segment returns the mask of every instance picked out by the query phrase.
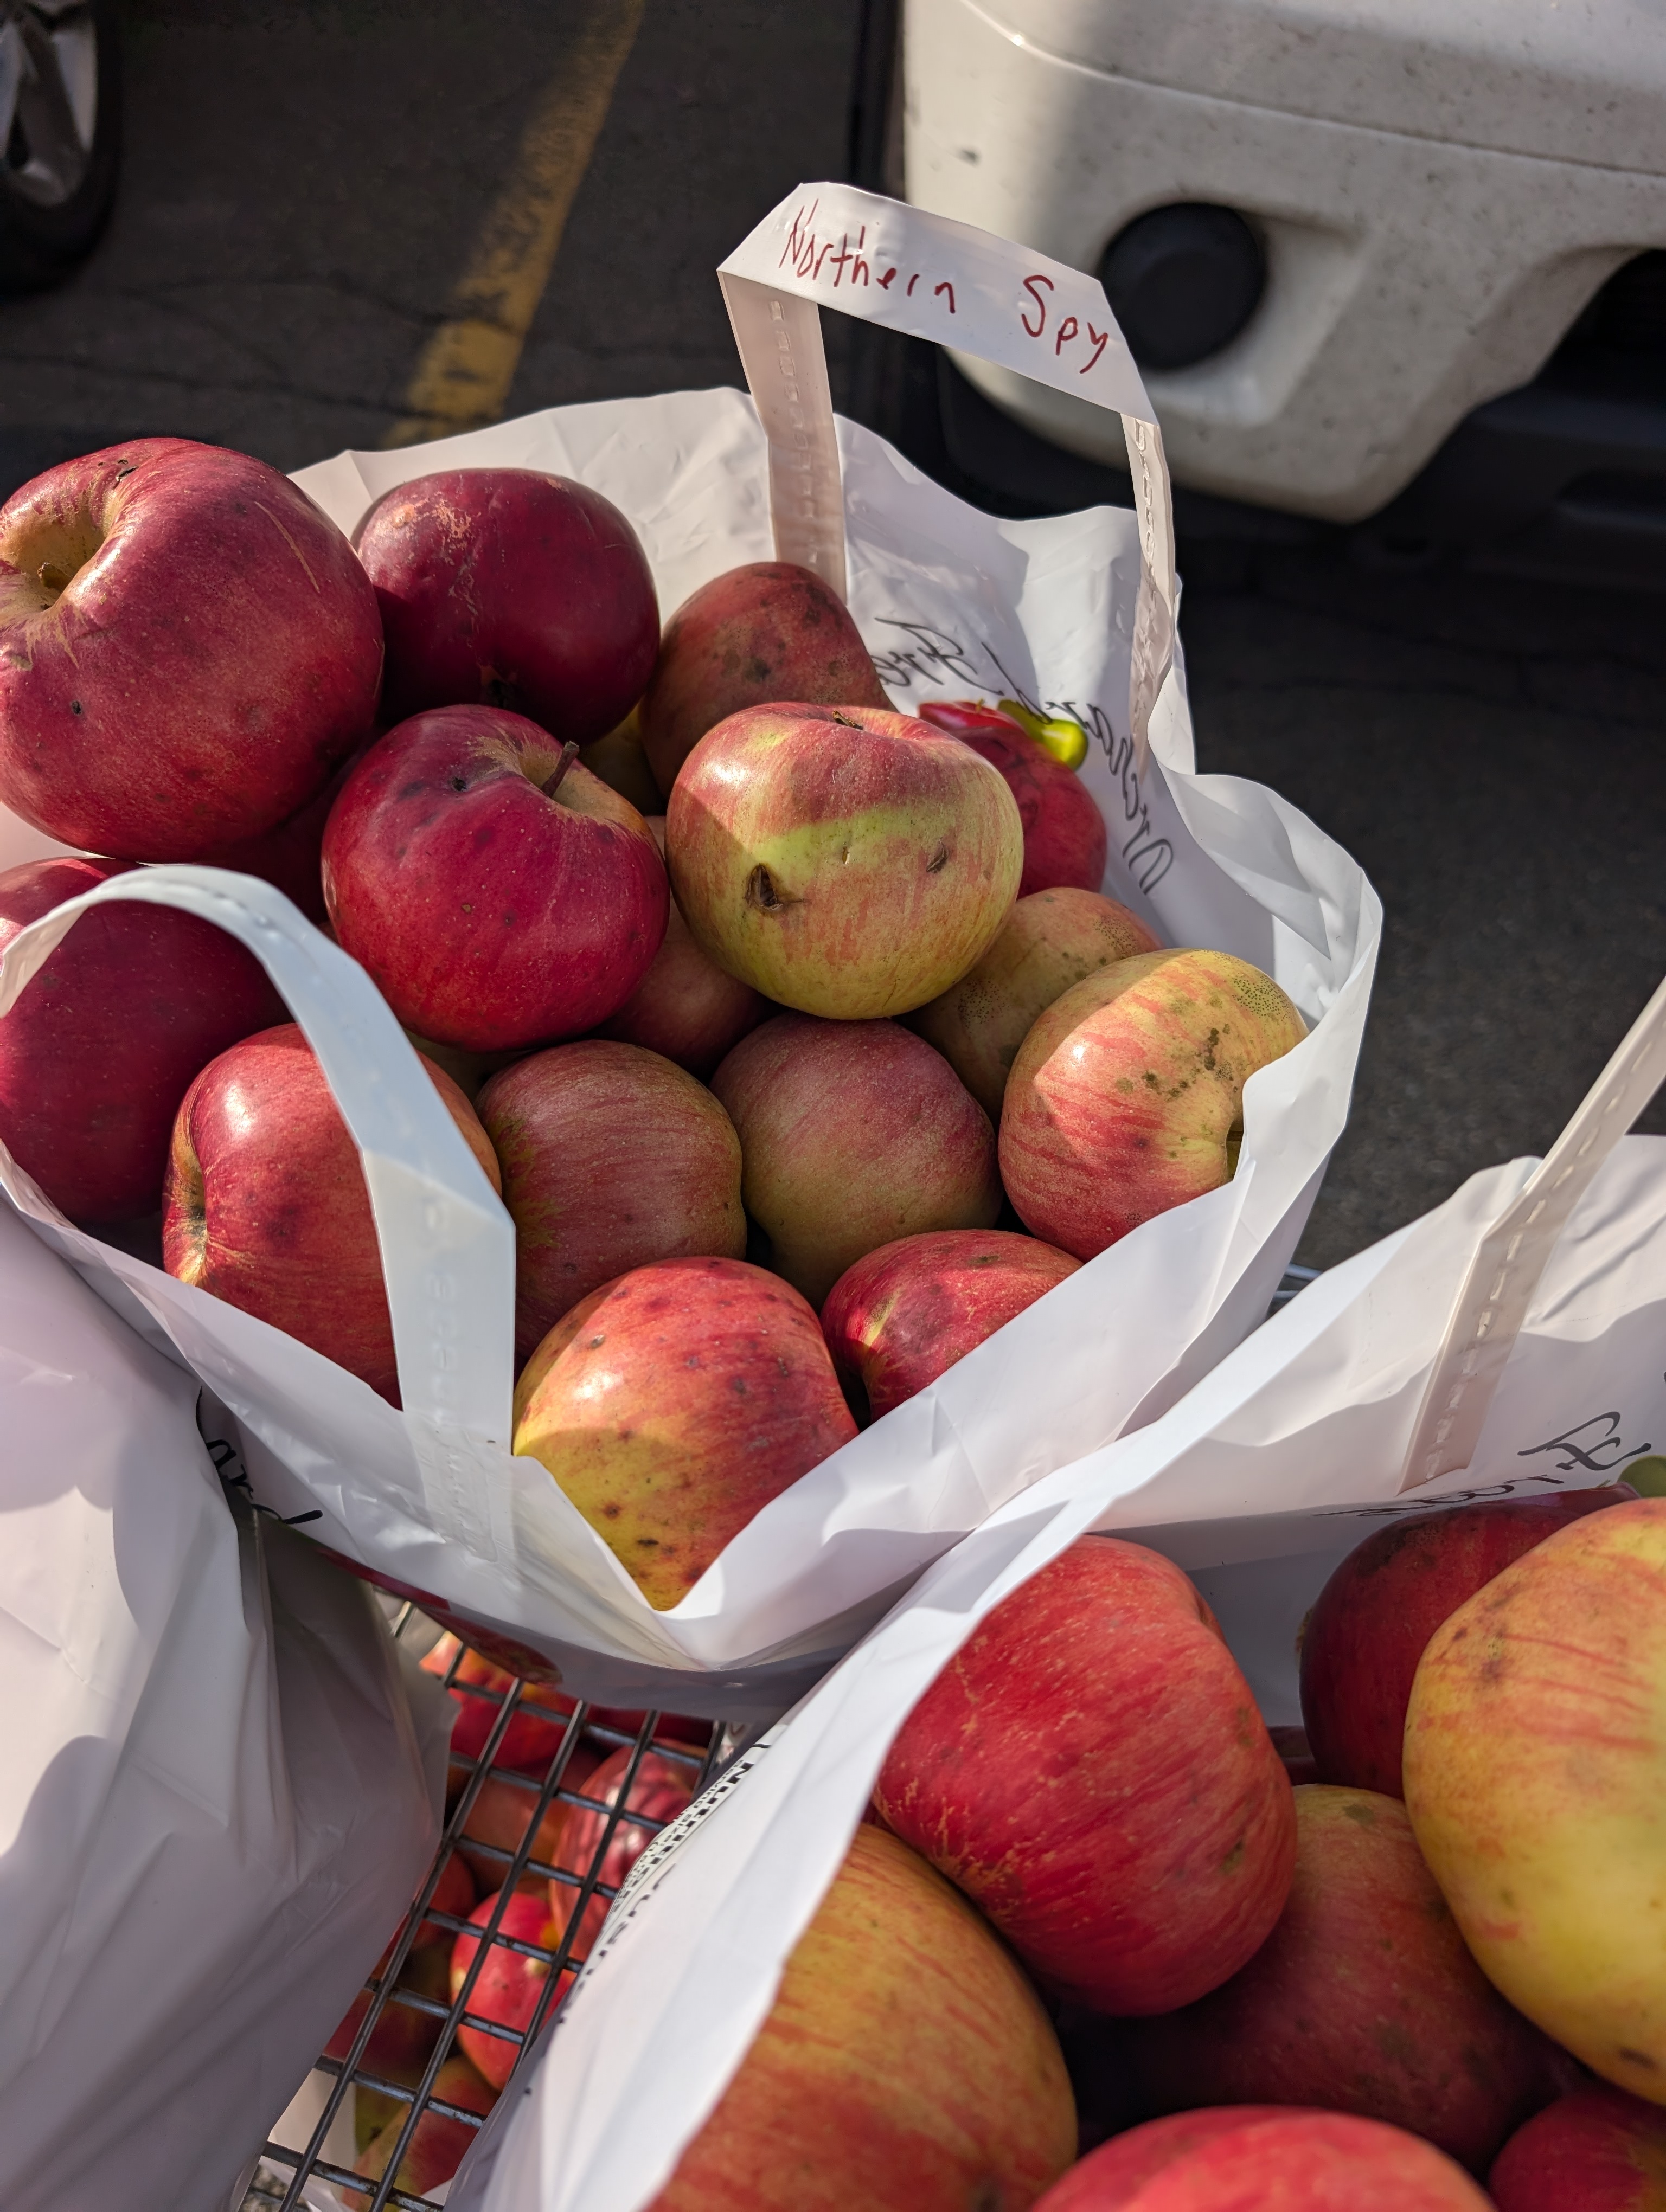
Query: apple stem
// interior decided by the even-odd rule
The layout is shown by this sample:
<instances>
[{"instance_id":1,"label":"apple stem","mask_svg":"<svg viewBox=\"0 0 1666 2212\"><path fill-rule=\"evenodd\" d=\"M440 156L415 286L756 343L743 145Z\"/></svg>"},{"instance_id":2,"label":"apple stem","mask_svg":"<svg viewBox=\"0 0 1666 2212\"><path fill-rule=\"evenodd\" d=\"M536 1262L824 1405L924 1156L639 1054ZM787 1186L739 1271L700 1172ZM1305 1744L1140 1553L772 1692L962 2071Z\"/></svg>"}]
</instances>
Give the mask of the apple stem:
<instances>
[{"instance_id":1,"label":"apple stem","mask_svg":"<svg viewBox=\"0 0 1666 2212\"><path fill-rule=\"evenodd\" d=\"M554 798L569 768L580 751L580 748L576 742L569 740L564 744L557 765L539 787L544 795Z\"/></svg>"}]
</instances>

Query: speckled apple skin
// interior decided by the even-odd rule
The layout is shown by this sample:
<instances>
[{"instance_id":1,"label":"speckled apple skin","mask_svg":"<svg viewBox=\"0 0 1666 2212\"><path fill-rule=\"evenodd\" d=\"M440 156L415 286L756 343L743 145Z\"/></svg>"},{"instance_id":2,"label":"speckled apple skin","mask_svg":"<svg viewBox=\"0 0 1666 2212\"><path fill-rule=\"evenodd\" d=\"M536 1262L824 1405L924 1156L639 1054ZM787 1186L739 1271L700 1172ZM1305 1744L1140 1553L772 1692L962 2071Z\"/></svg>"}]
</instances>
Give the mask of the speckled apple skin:
<instances>
[{"instance_id":1,"label":"speckled apple skin","mask_svg":"<svg viewBox=\"0 0 1666 2212\"><path fill-rule=\"evenodd\" d=\"M247 1038L211 1062L191 1085L176 1118L164 1197L163 1253L167 1271L295 1336L398 1404L397 1368L380 1254L359 1156L313 1052L297 1026L288 1024ZM426 1072L495 1188L501 1180L489 1141L463 1092L443 1072L424 1059Z\"/></svg>"},{"instance_id":2,"label":"speckled apple skin","mask_svg":"<svg viewBox=\"0 0 1666 2212\"><path fill-rule=\"evenodd\" d=\"M1000 775L964 744L908 716L856 705L827 708L794 702L737 713L707 732L690 756L667 800L666 854L678 904L691 932L713 960L779 1004L825 1018L849 1020L902 1014L939 995L982 956L1012 908L1022 870L1022 826L1016 803Z\"/></svg>"},{"instance_id":3,"label":"speckled apple skin","mask_svg":"<svg viewBox=\"0 0 1666 2212\"><path fill-rule=\"evenodd\" d=\"M1018 1215L1034 1233L1085 1260L1145 1222L1231 1180L1245 1082L1254 1073L1300 1044L1307 1032L1301 1015L1277 984L1250 963L1213 951L1180 950L1142 954L1108 967L1066 992L1036 1020L1018 1052L1004 1096L1000 1139L1000 1175Z\"/></svg>"},{"instance_id":4,"label":"speckled apple skin","mask_svg":"<svg viewBox=\"0 0 1666 2212\"><path fill-rule=\"evenodd\" d=\"M612 1550L656 1610L674 1607L733 1537L768 1503L856 1433L812 1309L781 1278L737 1259L684 1257L638 1268L592 1293L552 1329L523 1370L516 1390L514 1450L539 1461Z\"/></svg>"},{"instance_id":5,"label":"speckled apple skin","mask_svg":"<svg viewBox=\"0 0 1666 2212\"><path fill-rule=\"evenodd\" d=\"M842 603L819 575L795 563L768 562L737 566L700 586L678 607L666 623L637 720L648 764L660 791L668 795L693 746L716 724L742 708L785 700L888 708L870 656Z\"/></svg>"},{"instance_id":6,"label":"speckled apple skin","mask_svg":"<svg viewBox=\"0 0 1666 2212\"><path fill-rule=\"evenodd\" d=\"M842 1869L787 1960L774 2005L745 2060L648 2212L1024 2212L1068 2164L1075 2146L1075 2114L1058 2042L1031 1989L980 1917L914 1853L881 1829L859 1827Z\"/></svg>"},{"instance_id":7,"label":"speckled apple skin","mask_svg":"<svg viewBox=\"0 0 1666 2212\"><path fill-rule=\"evenodd\" d=\"M914 1235L881 1247L857 1261L835 1284L822 1308L822 1327L838 1370L860 1381L875 1419L915 1394L1078 1268L1081 1263L1038 1240L1006 1231L951 1230Z\"/></svg>"},{"instance_id":8,"label":"speckled apple skin","mask_svg":"<svg viewBox=\"0 0 1666 2212\"><path fill-rule=\"evenodd\" d=\"M1207 1607L1185 1575L1156 1553L1115 1538L1085 1536L998 1606L946 1666L904 1723L881 1770L874 1802L889 1825L973 1898L1044 1984L1097 2011L1130 2016L1167 2012L1214 1989L1245 1964L1272 1930L1286 1902L1295 1861L1296 1826L1291 1786L1246 1685Z\"/></svg>"},{"instance_id":9,"label":"speckled apple skin","mask_svg":"<svg viewBox=\"0 0 1666 2212\"><path fill-rule=\"evenodd\" d=\"M1653 2103L1666 2104L1666 1499L1643 1498L1586 1516L1548 1537L1486 1584L1435 1632L1417 1670L1408 1714L1404 1754L1405 1800L1421 1849L1481 1967L1511 2002L1596 2073Z\"/></svg>"},{"instance_id":10,"label":"speckled apple skin","mask_svg":"<svg viewBox=\"0 0 1666 2212\"><path fill-rule=\"evenodd\" d=\"M36 826L70 846L134 860L195 860L270 830L302 807L374 727L384 646L374 592L346 538L307 495L267 464L223 448L167 438L135 441L59 465L25 486L0 510L0 799Z\"/></svg>"}]
</instances>

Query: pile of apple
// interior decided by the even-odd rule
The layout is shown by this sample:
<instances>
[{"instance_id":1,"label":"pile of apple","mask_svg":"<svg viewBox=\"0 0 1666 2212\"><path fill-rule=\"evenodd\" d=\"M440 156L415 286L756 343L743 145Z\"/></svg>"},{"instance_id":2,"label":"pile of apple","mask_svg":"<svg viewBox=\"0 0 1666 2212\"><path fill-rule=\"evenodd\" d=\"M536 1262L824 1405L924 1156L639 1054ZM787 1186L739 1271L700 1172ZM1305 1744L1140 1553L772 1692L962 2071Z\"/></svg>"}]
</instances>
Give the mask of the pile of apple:
<instances>
[{"instance_id":1,"label":"pile of apple","mask_svg":"<svg viewBox=\"0 0 1666 2212\"><path fill-rule=\"evenodd\" d=\"M654 2211L968 2212L1661 2212L1666 2187L1666 1501L1608 1490L1420 1514L1375 1533L1336 1570L1306 1624L1301 1660L1308 1745L1282 1760L1196 1587L1158 1554L1112 1537L1085 1537L993 1612L915 1706L888 1753L866 1826L787 1968L773 2012Z\"/></svg>"},{"instance_id":2,"label":"pile of apple","mask_svg":"<svg viewBox=\"0 0 1666 2212\"><path fill-rule=\"evenodd\" d=\"M539 1459L657 1607L672 1607L764 1504L1119 1237L1232 1175L1247 1078L1303 1038L1302 1018L1269 977L1228 954L1161 948L1139 919L1103 895L1104 823L1057 747L1080 732L963 702L893 712L843 606L809 571L762 562L717 576L660 625L648 563L626 517L581 484L520 469L424 476L380 500L352 545L293 484L249 458L175 441L143 441L52 470L0 509L0 799L89 858L36 863L0 878L0 937L132 864L203 861L261 875L289 890L378 984L516 1225L517 1450ZM167 1269L310 1345L392 1400L398 1384L380 1257L358 1159L311 1051L248 953L191 916L116 902L80 923L0 1024L0 1138L70 1219L99 1226L155 1214Z\"/></svg>"}]
</instances>

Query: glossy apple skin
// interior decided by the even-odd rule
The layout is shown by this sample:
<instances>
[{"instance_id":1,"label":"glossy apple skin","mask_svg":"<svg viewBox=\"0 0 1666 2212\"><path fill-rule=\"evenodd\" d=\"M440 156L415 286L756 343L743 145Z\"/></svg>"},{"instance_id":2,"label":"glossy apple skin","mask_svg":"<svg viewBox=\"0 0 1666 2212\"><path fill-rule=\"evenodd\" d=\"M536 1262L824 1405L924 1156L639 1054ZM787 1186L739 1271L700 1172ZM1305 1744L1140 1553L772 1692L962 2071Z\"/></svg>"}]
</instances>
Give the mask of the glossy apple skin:
<instances>
[{"instance_id":1,"label":"glossy apple skin","mask_svg":"<svg viewBox=\"0 0 1666 2212\"><path fill-rule=\"evenodd\" d=\"M795 563L769 562L738 566L699 587L676 610L666 624L636 722L648 763L660 791L668 795L694 744L718 723L742 709L783 700L889 708L871 659L843 604L820 577Z\"/></svg>"},{"instance_id":2,"label":"glossy apple skin","mask_svg":"<svg viewBox=\"0 0 1666 2212\"><path fill-rule=\"evenodd\" d=\"M787 1963L774 2006L733 2081L648 2211L654 2212L956 2212L1028 2208L1067 2166L1074 2151L1075 2117L1059 2045L1032 1990L981 1918L912 1851L876 1826L859 1827L842 1869Z\"/></svg>"},{"instance_id":3,"label":"glossy apple skin","mask_svg":"<svg viewBox=\"0 0 1666 2212\"><path fill-rule=\"evenodd\" d=\"M909 1017L909 1025L945 1056L994 1122L999 1126L1007 1079L1018 1049L1038 1017L1067 991L1109 965L1158 949L1156 937L1128 909L1096 892L1065 886L1020 896L996 938L977 963L947 991Z\"/></svg>"},{"instance_id":4,"label":"glossy apple skin","mask_svg":"<svg viewBox=\"0 0 1666 2212\"><path fill-rule=\"evenodd\" d=\"M547 1961L530 1957L494 1940L468 2000L466 2013L525 2034L531 2027L544 1996L551 1968ZM506 1903L497 1935L554 1952L558 1949L571 1917L571 1905L566 1899L556 1908L545 1886L518 1890ZM520 2057L520 2045L465 2024L457 2030L457 2042L493 2090L502 2091ZM454 2002L481 1943L477 1936L460 1932L456 1937L450 1963L450 1994ZM497 1895L483 1899L469 1916L471 1922L483 1929L497 1905ZM574 1970L563 1966L562 1982L570 1984Z\"/></svg>"},{"instance_id":5,"label":"glossy apple skin","mask_svg":"<svg viewBox=\"0 0 1666 2212\"><path fill-rule=\"evenodd\" d=\"M449 707L419 714L389 732L354 768L331 812L322 844L325 897L339 943L369 971L404 1025L441 1043L481 1053L520 1048L578 1035L617 1009L641 981L664 937L670 894L665 869L641 816L575 760L551 796L540 787L560 768L561 749L531 720L489 708Z\"/></svg>"},{"instance_id":6,"label":"glossy apple skin","mask_svg":"<svg viewBox=\"0 0 1666 2212\"><path fill-rule=\"evenodd\" d=\"M612 1899L639 1857L660 1829L678 1817L692 1800L695 1770L651 1751L642 1754L624 1799L625 1812L639 1818L621 1818L602 1851L608 1815L601 1811L565 1803L561 1808L562 1830L555 1840L551 1863L581 1883L594 1870L599 1892L588 1899L571 1954L577 1961L587 1958L600 1936ZM599 1766L582 1787L582 1794L608 1808L617 1805L635 1753L633 1747L621 1747ZM576 1883L552 1878L549 1883L551 1911L568 1917L576 1901Z\"/></svg>"},{"instance_id":7,"label":"glossy apple skin","mask_svg":"<svg viewBox=\"0 0 1666 2212\"><path fill-rule=\"evenodd\" d=\"M885 1820L976 1901L1044 1984L1099 2013L1134 2016L1167 2012L1214 1989L1244 1965L1272 1930L1286 1902L1295 1861L1296 1825L1290 1784L1207 1606L1183 1572L1157 1554L1116 1539L1087 1536L995 1607L915 1707L888 1753L873 1799Z\"/></svg>"},{"instance_id":8,"label":"glossy apple skin","mask_svg":"<svg viewBox=\"0 0 1666 2212\"><path fill-rule=\"evenodd\" d=\"M761 1508L855 1434L813 1310L779 1277L739 1260L685 1258L640 1267L583 1299L550 1333L522 1371L514 1397L514 1451L538 1460L603 1538L656 1610L673 1607Z\"/></svg>"},{"instance_id":9,"label":"glossy apple skin","mask_svg":"<svg viewBox=\"0 0 1666 2212\"><path fill-rule=\"evenodd\" d=\"M1024 864L1018 896L1065 885L1097 893L1104 881L1108 860L1108 831L1097 805L1076 773L1055 760L1009 716L968 702L927 702L920 705L920 718L964 742L1002 773L1018 805L1024 832Z\"/></svg>"},{"instance_id":10,"label":"glossy apple skin","mask_svg":"<svg viewBox=\"0 0 1666 2212\"><path fill-rule=\"evenodd\" d=\"M1408 1714L1404 1756L1405 1800L1420 1844L1473 1953L1502 1994L1595 2072L1653 2103L1666 2103L1666 1932L1660 1908L1666 1862L1666 1499L1642 1498L1574 1521L1505 1568L1441 1625L1420 1662Z\"/></svg>"},{"instance_id":11,"label":"glossy apple skin","mask_svg":"<svg viewBox=\"0 0 1666 2212\"><path fill-rule=\"evenodd\" d=\"M479 2130L431 2108L422 2114L396 2175L396 2185L407 2194L422 2197L453 2178ZM496 2102L497 2093L465 2057L454 2056L443 2063L435 2078L432 2097L483 2117ZM359 2155L353 2169L362 2179L379 2182L401 2134L409 2106L401 2104ZM337 2185L343 2201L356 2212L369 2203L373 2193Z\"/></svg>"},{"instance_id":12,"label":"glossy apple skin","mask_svg":"<svg viewBox=\"0 0 1666 2212\"><path fill-rule=\"evenodd\" d=\"M522 1364L565 1313L603 1284L653 1261L693 1255L745 1256L747 1231L741 1200L741 1147L727 1114L711 1092L671 1061L635 1045L590 1038L531 1055L489 1079L476 1103L502 1170L504 1200L516 1229L516 1354Z\"/></svg>"},{"instance_id":13,"label":"glossy apple skin","mask_svg":"<svg viewBox=\"0 0 1666 2212\"><path fill-rule=\"evenodd\" d=\"M64 843L135 860L194 860L271 829L299 810L374 726L383 646L374 592L346 538L307 496L275 470L248 456L179 439L143 439L64 463L22 487L0 511L0 800Z\"/></svg>"},{"instance_id":14,"label":"glossy apple skin","mask_svg":"<svg viewBox=\"0 0 1666 2212\"><path fill-rule=\"evenodd\" d=\"M1301 1706L1317 1779L1400 1796L1405 1718L1418 1663L1436 1628L1500 1571L1564 1525L1635 1495L1626 1486L1484 1502L1396 1519L1375 1530L1333 1571L1303 1631L1300 1656Z\"/></svg>"},{"instance_id":15,"label":"glossy apple skin","mask_svg":"<svg viewBox=\"0 0 1666 2212\"><path fill-rule=\"evenodd\" d=\"M390 721L447 705L484 705L526 715L560 742L593 743L612 729L636 702L653 671L659 641L658 609L650 568L635 533L622 512L599 494L569 479L526 469L477 468L435 472L390 490L372 508L358 531L358 555L374 586L387 642L385 715Z\"/></svg>"},{"instance_id":16,"label":"glossy apple skin","mask_svg":"<svg viewBox=\"0 0 1666 2212\"><path fill-rule=\"evenodd\" d=\"M1032 1232L1083 1259L1093 1256L1146 1220L1230 1182L1241 1128L1243 1090L1250 1076L1301 1042L1307 1032L1301 1016L1277 984L1246 961L1208 950L1142 954L1106 968L1066 992L1037 1018L1018 1052L1005 1093L1000 1136L1000 1175L1014 1207Z\"/></svg>"},{"instance_id":17,"label":"glossy apple skin","mask_svg":"<svg viewBox=\"0 0 1666 2212\"><path fill-rule=\"evenodd\" d=\"M176 1118L164 1194L163 1262L169 1273L296 1337L398 1403L397 1369L380 1254L359 1157L312 1051L296 1025L288 1024L247 1038L209 1064L190 1087ZM489 1143L465 1097L441 1070L424 1061L429 1078L495 1188L501 1180Z\"/></svg>"},{"instance_id":18,"label":"glossy apple skin","mask_svg":"<svg viewBox=\"0 0 1666 2212\"><path fill-rule=\"evenodd\" d=\"M152 1215L160 1205L173 1119L190 1085L205 1064L242 1037L285 1018L283 1004L252 954L213 924L172 909L121 901L81 917L0 1023L0 1139L52 1201L75 1222L94 1225ZM66 858L27 863L0 874L0 950L30 922L125 872L125 863Z\"/></svg>"},{"instance_id":19,"label":"glossy apple skin","mask_svg":"<svg viewBox=\"0 0 1666 2212\"><path fill-rule=\"evenodd\" d=\"M771 1265L814 1304L824 1300L841 1275L864 1255L903 1237L930 1230L991 1228L999 1212L1001 1196L990 1121L941 1057L907 1030L888 1021L834 1022L791 1013L775 1017L743 1039L714 1073L711 1085L740 1135L745 1211L771 1240Z\"/></svg>"},{"instance_id":20,"label":"glossy apple skin","mask_svg":"<svg viewBox=\"0 0 1666 2212\"><path fill-rule=\"evenodd\" d=\"M822 1327L840 1375L860 1382L874 1419L912 1396L1079 1267L1079 1261L1036 1239L996 1230L927 1232L900 1239L866 1255L838 1279L822 1307Z\"/></svg>"},{"instance_id":21,"label":"glossy apple skin","mask_svg":"<svg viewBox=\"0 0 1666 2212\"><path fill-rule=\"evenodd\" d=\"M1134 2063L1152 2111L1251 2102L1310 2106L1377 2119L1424 2136L1473 2172L1481 2172L1513 2130L1554 2093L1551 2053L1542 2036L1500 1998L1473 1960L1419 1850L1402 1804L1376 1792L1313 1784L1294 1790L1298 1838L1294 1878L1282 1917L1262 1948L1232 1979L1184 2009L1146 2024L1133 2050Z\"/></svg>"},{"instance_id":22,"label":"glossy apple skin","mask_svg":"<svg viewBox=\"0 0 1666 2212\"><path fill-rule=\"evenodd\" d=\"M705 1082L727 1052L775 1010L761 994L716 965L693 939L672 896L661 947L633 996L597 1028L596 1035L643 1047L663 1055ZM663 816L648 817L648 826L663 856L665 848Z\"/></svg>"},{"instance_id":23,"label":"glossy apple skin","mask_svg":"<svg viewBox=\"0 0 1666 2212\"><path fill-rule=\"evenodd\" d=\"M1149 2124L1100 2146L1038 2201L1034 2212L1488 2212L1488 2200L1462 2171L1426 2142L1379 2123L1332 2112L1301 2111L1267 2113L1250 2108L1239 2125L1204 2126L1217 2116L1201 2112ZM1184 2122L1192 2124L1193 2140L1187 2145Z\"/></svg>"},{"instance_id":24,"label":"glossy apple skin","mask_svg":"<svg viewBox=\"0 0 1666 2212\"><path fill-rule=\"evenodd\" d=\"M940 994L985 952L1012 908L1022 869L1022 829L1016 804L1000 775L964 746L909 717L872 708L784 704L748 709L714 726L691 752L667 801L666 854L679 907L695 939L716 963L780 1005L845 1021L901 1014Z\"/></svg>"},{"instance_id":25,"label":"glossy apple skin","mask_svg":"<svg viewBox=\"0 0 1666 2212\"><path fill-rule=\"evenodd\" d=\"M1488 2189L1499 2212L1666 2212L1666 2117L1657 2106L1607 2085L1584 2087L1559 2099L1530 2120L1505 2146L1488 2174Z\"/></svg>"}]
</instances>

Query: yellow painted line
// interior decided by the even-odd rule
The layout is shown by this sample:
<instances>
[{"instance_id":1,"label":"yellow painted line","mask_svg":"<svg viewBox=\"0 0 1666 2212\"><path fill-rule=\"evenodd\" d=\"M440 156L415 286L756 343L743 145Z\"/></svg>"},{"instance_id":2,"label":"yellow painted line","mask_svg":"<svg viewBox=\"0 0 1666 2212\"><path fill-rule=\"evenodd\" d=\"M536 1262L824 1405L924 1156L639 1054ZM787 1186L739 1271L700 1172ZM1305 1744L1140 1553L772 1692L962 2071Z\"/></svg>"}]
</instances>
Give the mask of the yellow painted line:
<instances>
[{"instance_id":1,"label":"yellow painted line","mask_svg":"<svg viewBox=\"0 0 1666 2212\"><path fill-rule=\"evenodd\" d=\"M452 317L432 334L421 356L405 397L405 413L382 440L386 448L408 446L485 425L502 418L529 330L549 277L572 205L588 165L643 14L645 0L608 0L582 31L528 123L510 179L489 212L453 301Z\"/></svg>"}]
</instances>

